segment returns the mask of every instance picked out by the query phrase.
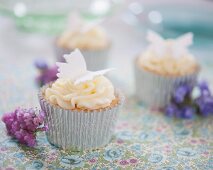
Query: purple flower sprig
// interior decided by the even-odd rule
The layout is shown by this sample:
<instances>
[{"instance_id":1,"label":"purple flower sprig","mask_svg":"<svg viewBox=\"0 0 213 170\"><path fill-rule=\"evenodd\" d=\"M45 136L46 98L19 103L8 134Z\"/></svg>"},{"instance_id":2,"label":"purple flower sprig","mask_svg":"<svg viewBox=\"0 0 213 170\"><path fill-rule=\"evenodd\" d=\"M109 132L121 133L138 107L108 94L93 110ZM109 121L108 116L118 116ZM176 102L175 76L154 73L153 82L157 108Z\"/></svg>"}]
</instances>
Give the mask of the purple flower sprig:
<instances>
[{"instance_id":1,"label":"purple flower sprig","mask_svg":"<svg viewBox=\"0 0 213 170\"><path fill-rule=\"evenodd\" d=\"M180 86L176 88L172 95L171 102L165 108L165 112L167 116L172 117L182 118L189 119L193 117L196 113L201 115L203 116L207 116L211 114L213 114L213 97L209 88L207 82L203 81L199 83L198 83L194 86L193 86L186 84L180 85ZM198 93L194 96L193 96L195 92Z\"/></svg>"},{"instance_id":2,"label":"purple flower sprig","mask_svg":"<svg viewBox=\"0 0 213 170\"><path fill-rule=\"evenodd\" d=\"M207 116L211 114L213 114L213 97L211 92L208 86L207 82L203 81L204 82L201 82L197 85L200 90L200 95L196 98L195 99L195 103L197 106L199 113L203 115L203 116Z\"/></svg>"},{"instance_id":3,"label":"purple flower sprig","mask_svg":"<svg viewBox=\"0 0 213 170\"><path fill-rule=\"evenodd\" d=\"M17 108L15 111L3 114L2 121L5 123L8 135L18 140L20 143L25 144L30 147L32 147L36 145L36 133L40 131L46 131L48 127L44 126L44 117L45 115L43 111L39 111L38 113L33 109L32 108L28 109Z\"/></svg>"},{"instance_id":4,"label":"purple flower sprig","mask_svg":"<svg viewBox=\"0 0 213 170\"><path fill-rule=\"evenodd\" d=\"M48 83L56 80L57 78L56 74L57 74L58 70L57 72L57 66L49 67L46 61L39 59L41 60L36 60L34 64L35 66L39 71L39 73L35 80L37 85L40 87Z\"/></svg>"}]
</instances>

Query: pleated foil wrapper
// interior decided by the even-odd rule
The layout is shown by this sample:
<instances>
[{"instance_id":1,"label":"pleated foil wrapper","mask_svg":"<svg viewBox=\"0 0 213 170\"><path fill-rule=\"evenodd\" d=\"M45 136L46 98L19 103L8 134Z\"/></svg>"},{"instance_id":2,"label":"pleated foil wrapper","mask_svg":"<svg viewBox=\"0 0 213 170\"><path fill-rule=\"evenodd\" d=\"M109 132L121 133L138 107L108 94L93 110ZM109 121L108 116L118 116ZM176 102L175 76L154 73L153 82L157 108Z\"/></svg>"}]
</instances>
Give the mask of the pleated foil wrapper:
<instances>
[{"instance_id":1,"label":"pleated foil wrapper","mask_svg":"<svg viewBox=\"0 0 213 170\"><path fill-rule=\"evenodd\" d=\"M101 70L102 69L106 68L108 63L108 58L111 45L110 47L110 44L107 48L100 50L84 50L80 49L80 50L84 57L87 64L87 66L88 70L93 71ZM67 49L59 47L55 42L55 48L54 46L57 61L65 62L64 61L63 55L65 54L68 54L75 49Z\"/></svg>"},{"instance_id":2,"label":"pleated foil wrapper","mask_svg":"<svg viewBox=\"0 0 213 170\"><path fill-rule=\"evenodd\" d=\"M199 70L195 73L184 76L172 77L161 76L145 70L136 63L135 64L135 94L138 101L148 107L159 109L161 109L171 102L172 92L179 86L186 83L192 85L196 83Z\"/></svg>"},{"instance_id":3,"label":"pleated foil wrapper","mask_svg":"<svg viewBox=\"0 0 213 170\"><path fill-rule=\"evenodd\" d=\"M50 143L58 147L60 147L66 150L78 151L87 150L97 149L106 145L110 142L114 132L114 128L117 120L118 112L124 101L124 97L120 91L116 91L116 95L118 98L118 103L114 106L108 108L91 111L87 111L81 110L83 111L73 110L66 110L54 105L50 104L43 96L43 91L49 86L44 86L40 91L38 96L40 102L41 108L46 114L45 123L48 127L48 131L46 133L47 138Z\"/></svg>"}]
</instances>

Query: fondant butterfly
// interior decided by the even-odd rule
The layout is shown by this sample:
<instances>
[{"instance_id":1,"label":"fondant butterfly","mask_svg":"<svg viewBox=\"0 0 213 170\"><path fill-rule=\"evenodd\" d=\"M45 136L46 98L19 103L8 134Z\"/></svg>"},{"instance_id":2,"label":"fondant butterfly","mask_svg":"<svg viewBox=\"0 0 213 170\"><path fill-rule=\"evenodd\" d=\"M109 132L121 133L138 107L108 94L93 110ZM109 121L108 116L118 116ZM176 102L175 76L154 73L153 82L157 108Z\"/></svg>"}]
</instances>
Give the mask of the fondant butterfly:
<instances>
[{"instance_id":1,"label":"fondant butterfly","mask_svg":"<svg viewBox=\"0 0 213 170\"><path fill-rule=\"evenodd\" d=\"M187 47L191 45L193 42L193 35L192 33L188 33L181 36L175 39L174 40L170 39L166 40L164 39L158 34L150 30L149 29L147 36L147 40L152 44L148 47L151 49L155 51L158 55L159 56L163 56L168 49L169 48L171 48L168 50L172 51L174 57L178 57L183 55L183 54L187 53ZM170 40L171 43L169 47L168 45L168 40Z\"/></svg>"},{"instance_id":2,"label":"fondant butterfly","mask_svg":"<svg viewBox=\"0 0 213 170\"><path fill-rule=\"evenodd\" d=\"M76 31L76 30L81 32L84 33L90 30L96 26L103 22L103 19L96 20L91 22L90 20L90 22L83 20L83 19L78 13L74 12L71 14L70 15L68 19L67 28L68 31Z\"/></svg>"},{"instance_id":3,"label":"fondant butterfly","mask_svg":"<svg viewBox=\"0 0 213 170\"><path fill-rule=\"evenodd\" d=\"M74 84L78 84L92 79L97 76L103 75L112 70L113 70L113 68L96 71L88 71L87 68L85 60L79 49L75 49L74 51L69 54L65 54L63 57L65 58L66 63L56 62L57 67L58 65L58 70L57 77L60 78L69 79L75 82L74 83Z\"/></svg>"}]
</instances>

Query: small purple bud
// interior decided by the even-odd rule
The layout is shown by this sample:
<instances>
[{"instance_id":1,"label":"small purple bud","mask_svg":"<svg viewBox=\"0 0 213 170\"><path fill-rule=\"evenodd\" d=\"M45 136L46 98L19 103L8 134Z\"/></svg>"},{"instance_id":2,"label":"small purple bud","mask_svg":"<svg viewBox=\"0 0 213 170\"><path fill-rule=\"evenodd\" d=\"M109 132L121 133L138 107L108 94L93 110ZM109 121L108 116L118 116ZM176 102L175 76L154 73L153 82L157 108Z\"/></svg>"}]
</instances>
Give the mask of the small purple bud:
<instances>
[{"instance_id":1,"label":"small purple bud","mask_svg":"<svg viewBox=\"0 0 213 170\"><path fill-rule=\"evenodd\" d=\"M36 80L36 83L40 86L42 86L48 83L56 80L57 79L57 75L56 74L58 73L57 68L57 66L53 66L55 67L48 68L42 72L41 71L40 75L37 76L35 80Z\"/></svg>"},{"instance_id":2,"label":"small purple bud","mask_svg":"<svg viewBox=\"0 0 213 170\"><path fill-rule=\"evenodd\" d=\"M176 105L172 104L169 104L166 108L166 110L165 111L167 116L170 117L174 117L177 112L178 109Z\"/></svg>"},{"instance_id":3,"label":"small purple bud","mask_svg":"<svg viewBox=\"0 0 213 170\"><path fill-rule=\"evenodd\" d=\"M196 101L196 103L198 107L200 112L203 116L207 116L211 114L213 114L213 96L203 96L199 97Z\"/></svg>"},{"instance_id":4,"label":"small purple bud","mask_svg":"<svg viewBox=\"0 0 213 170\"><path fill-rule=\"evenodd\" d=\"M37 60L36 60L34 64L36 68L40 69L41 70L46 70L48 67L47 62L45 60L39 59Z\"/></svg>"},{"instance_id":5,"label":"small purple bud","mask_svg":"<svg viewBox=\"0 0 213 170\"><path fill-rule=\"evenodd\" d=\"M182 118L190 119L193 118L193 117L195 113L195 109L194 108L189 106L185 106L182 110Z\"/></svg>"},{"instance_id":6,"label":"small purple bud","mask_svg":"<svg viewBox=\"0 0 213 170\"><path fill-rule=\"evenodd\" d=\"M210 96L211 94L210 90L208 86L208 83L205 81L201 81L203 82L198 83L198 86L201 92L201 95L204 96Z\"/></svg>"},{"instance_id":7,"label":"small purple bud","mask_svg":"<svg viewBox=\"0 0 213 170\"><path fill-rule=\"evenodd\" d=\"M180 86L174 91L173 96L174 102L178 103L182 103L184 100L187 94L189 94L191 91L191 87L188 85L182 85Z\"/></svg>"},{"instance_id":8,"label":"small purple bud","mask_svg":"<svg viewBox=\"0 0 213 170\"><path fill-rule=\"evenodd\" d=\"M42 109L39 113L41 117L45 118L46 114Z\"/></svg>"}]
</instances>

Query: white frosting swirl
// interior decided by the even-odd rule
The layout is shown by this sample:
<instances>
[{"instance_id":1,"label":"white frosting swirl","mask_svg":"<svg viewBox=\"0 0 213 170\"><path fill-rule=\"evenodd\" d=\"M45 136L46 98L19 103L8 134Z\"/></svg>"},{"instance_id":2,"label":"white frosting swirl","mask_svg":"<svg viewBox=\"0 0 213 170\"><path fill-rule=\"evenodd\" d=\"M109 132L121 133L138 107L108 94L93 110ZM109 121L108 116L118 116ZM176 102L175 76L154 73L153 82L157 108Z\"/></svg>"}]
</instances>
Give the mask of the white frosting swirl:
<instances>
[{"instance_id":1,"label":"white frosting swirl","mask_svg":"<svg viewBox=\"0 0 213 170\"><path fill-rule=\"evenodd\" d=\"M115 98L113 85L112 84L106 77L102 76L97 76L99 77L96 77L92 80L82 83L75 85L74 84L71 80L65 79L59 79L54 82L51 87L46 89L45 92L45 98L51 103L65 109L77 109L75 108L83 109L87 109L91 110L103 108L110 106L110 105Z\"/></svg>"},{"instance_id":2,"label":"white frosting swirl","mask_svg":"<svg viewBox=\"0 0 213 170\"><path fill-rule=\"evenodd\" d=\"M60 47L64 48L73 49L77 48L87 50L98 50L103 49L109 46L109 41L106 34L105 30L103 29L99 26L96 26L86 31L81 31L81 29L70 31L69 30L64 32L59 38L57 42Z\"/></svg>"}]
</instances>

